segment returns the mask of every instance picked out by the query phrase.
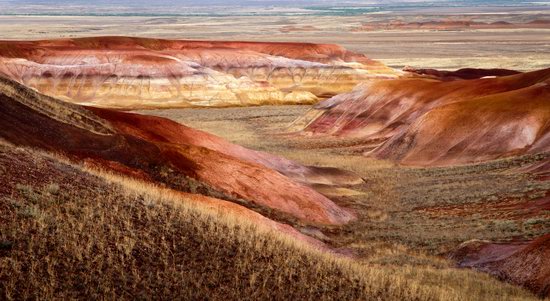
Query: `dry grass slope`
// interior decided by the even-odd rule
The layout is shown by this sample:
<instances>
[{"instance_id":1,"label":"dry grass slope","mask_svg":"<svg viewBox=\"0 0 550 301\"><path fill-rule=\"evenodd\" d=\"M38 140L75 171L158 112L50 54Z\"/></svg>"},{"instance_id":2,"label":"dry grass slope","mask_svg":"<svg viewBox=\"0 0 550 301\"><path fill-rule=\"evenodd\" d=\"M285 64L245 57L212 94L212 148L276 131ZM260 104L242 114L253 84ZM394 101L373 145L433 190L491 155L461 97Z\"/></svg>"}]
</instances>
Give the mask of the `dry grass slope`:
<instances>
[{"instance_id":1,"label":"dry grass slope","mask_svg":"<svg viewBox=\"0 0 550 301\"><path fill-rule=\"evenodd\" d=\"M103 178L51 156L9 146L0 146L0 178L4 184L0 189L0 214L3 218L0 224L0 298L9 300L20 299L120 299L249 300L283 299L288 300L524 300L533 298L530 294L518 288L503 284L487 276L468 271L443 270L403 267L398 269L363 265L351 260L317 252L278 234L260 229L219 212L212 212L192 205L161 188L111 175Z\"/></svg>"}]
</instances>

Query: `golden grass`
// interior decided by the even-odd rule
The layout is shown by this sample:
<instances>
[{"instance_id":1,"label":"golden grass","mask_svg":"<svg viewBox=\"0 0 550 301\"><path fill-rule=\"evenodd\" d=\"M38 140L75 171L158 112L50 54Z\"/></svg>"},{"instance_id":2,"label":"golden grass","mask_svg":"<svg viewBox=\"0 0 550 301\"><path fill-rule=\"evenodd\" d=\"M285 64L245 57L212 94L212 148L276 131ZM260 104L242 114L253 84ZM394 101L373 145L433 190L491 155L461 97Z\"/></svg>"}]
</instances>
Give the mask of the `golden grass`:
<instances>
[{"instance_id":1,"label":"golden grass","mask_svg":"<svg viewBox=\"0 0 550 301\"><path fill-rule=\"evenodd\" d=\"M271 300L525 300L533 298L528 292L500 282L488 276L465 270L364 265L355 260L322 253L279 233L272 232L222 212L205 209L164 188L103 172L89 171L43 154L0 145L0 163L5 165L0 175L10 192L0 194L0 280L0 299L94 299Z\"/></svg>"}]
</instances>

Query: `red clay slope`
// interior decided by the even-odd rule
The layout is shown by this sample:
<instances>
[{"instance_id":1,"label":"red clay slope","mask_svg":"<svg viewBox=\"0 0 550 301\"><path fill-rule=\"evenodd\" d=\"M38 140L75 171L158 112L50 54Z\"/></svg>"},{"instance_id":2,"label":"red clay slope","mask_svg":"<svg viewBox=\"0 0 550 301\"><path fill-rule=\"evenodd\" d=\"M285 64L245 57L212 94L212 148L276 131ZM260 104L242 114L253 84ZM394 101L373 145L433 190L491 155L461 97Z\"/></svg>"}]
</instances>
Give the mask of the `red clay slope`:
<instances>
[{"instance_id":1,"label":"red clay slope","mask_svg":"<svg viewBox=\"0 0 550 301\"><path fill-rule=\"evenodd\" d=\"M122 131L149 141L176 144L190 144L202 147L234 157L244 161L263 165L271 169L276 170L294 180L307 184L344 185L360 184L364 181L356 174L338 169L304 166L293 161L264 152L252 150L229 142L221 138L205 132L193 129L181 124L162 118L144 115L133 115L112 111L89 108L99 116L109 120L112 124Z\"/></svg>"},{"instance_id":2,"label":"red clay slope","mask_svg":"<svg viewBox=\"0 0 550 301\"><path fill-rule=\"evenodd\" d=\"M321 98L349 91L359 82L372 77L395 76L397 72L360 54L350 52L339 46L327 44L191 41L120 37L95 37L90 38L36 41L0 41L0 74L36 89L45 94L68 101L102 107L121 108L144 108L202 106L219 106L252 105L282 103L315 103Z\"/></svg>"},{"instance_id":3,"label":"red clay slope","mask_svg":"<svg viewBox=\"0 0 550 301\"><path fill-rule=\"evenodd\" d=\"M96 109L92 112L81 107L64 103L37 93L12 81L1 79L0 84L0 137L14 144L34 147L50 151L63 153L73 160L82 160L147 180L163 184L182 191L189 191L234 201L240 200L252 207L270 208L277 212L299 219L306 223L335 224L343 224L353 219L353 215L312 189L297 183L278 172L259 164L244 161L235 157L183 141L176 143L148 140L138 136L122 127L116 127L117 123L138 120L142 116L124 113L111 114L107 111Z\"/></svg>"},{"instance_id":4,"label":"red clay slope","mask_svg":"<svg viewBox=\"0 0 550 301\"><path fill-rule=\"evenodd\" d=\"M383 145L374 151L374 155L379 158L391 159L402 163L416 165L448 165L488 160L501 157L531 153L550 151L550 84L541 83L527 88L492 95L467 101L457 102L435 108L417 119L406 131L393 137Z\"/></svg>"},{"instance_id":5,"label":"red clay slope","mask_svg":"<svg viewBox=\"0 0 550 301\"><path fill-rule=\"evenodd\" d=\"M505 243L493 243L478 241L467 243L460 247L451 257L458 260L460 267L472 267L487 272L507 281L527 287L542 297L550 297L550 234L548 234L529 242Z\"/></svg>"},{"instance_id":6,"label":"red clay slope","mask_svg":"<svg viewBox=\"0 0 550 301\"><path fill-rule=\"evenodd\" d=\"M537 71L502 77L467 80L443 81L427 79L407 79L376 81L359 86L350 93L336 96L321 103L295 124L305 125L303 132L315 135L335 136L347 138L376 139L383 142L373 153L377 157L390 159L406 164L431 165L442 165L485 160L507 155L548 150L548 139L550 108L549 96L550 68Z\"/></svg>"}]
</instances>

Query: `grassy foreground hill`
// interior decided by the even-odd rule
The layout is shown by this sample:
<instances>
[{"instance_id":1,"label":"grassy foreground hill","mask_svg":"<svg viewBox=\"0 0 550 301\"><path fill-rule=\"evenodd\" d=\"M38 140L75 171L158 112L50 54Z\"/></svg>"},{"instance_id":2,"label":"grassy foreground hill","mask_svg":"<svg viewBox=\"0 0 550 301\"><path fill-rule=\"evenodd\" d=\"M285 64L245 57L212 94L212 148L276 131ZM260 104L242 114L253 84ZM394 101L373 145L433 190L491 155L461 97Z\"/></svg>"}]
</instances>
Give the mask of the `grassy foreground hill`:
<instances>
[{"instance_id":1,"label":"grassy foreground hill","mask_svg":"<svg viewBox=\"0 0 550 301\"><path fill-rule=\"evenodd\" d=\"M57 156L3 143L0 147L0 217L0 299L112 299L260 300L527 300L535 297L521 289L498 281L486 275L466 270L364 265L355 260L319 251L283 235L252 225L241 218L192 203L171 190L74 165Z\"/></svg>"}]
</instances>

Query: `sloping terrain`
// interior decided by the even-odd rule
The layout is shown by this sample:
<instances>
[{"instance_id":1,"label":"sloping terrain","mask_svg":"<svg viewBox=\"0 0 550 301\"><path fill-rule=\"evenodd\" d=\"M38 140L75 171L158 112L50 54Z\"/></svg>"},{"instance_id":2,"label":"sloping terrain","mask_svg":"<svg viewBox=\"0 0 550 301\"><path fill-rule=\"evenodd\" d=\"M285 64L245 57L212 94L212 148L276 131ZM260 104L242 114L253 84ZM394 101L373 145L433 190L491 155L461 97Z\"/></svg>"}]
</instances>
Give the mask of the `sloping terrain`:
<instances>
[{"instance_id":1,"label":"sloping terrain","mask_svg":"<svg viewBox=\"0 0 550 301\"><path fill-rule=\"evenodd\" d=\"M56 155L14 146L0 140L1 155L0 160L1 166L0 170L3 186L0 191L0 195L9 196L16 191L33 201L29 206L38 205L33 200L40 192L27 191L24 187L42 187L46 193L55 196L60 188L60 184L71 186L77 191L85 189L86 185L104 187L96 178L96 175L114 184L119 184L127 186L142 187L144 191L148 189L162 195L167 199L175 199L177 203L184 201L186 205L216 212L223 212L231 216L242 218L252 225L286 234L319 249L326 251L331 251L328 247L319 241L302 234L290 226L276 222L238 204L194 193L187 193L152 185L144 181L136 180L126 177L117 175L106 169L91 169L81 166L73 166L68 162Z\"/></svg>"},{"instance_id":2,"label":"sloping terrain","mask_svg":"<svg viewBox=\"0 0 550 301\"><path fill-rule=\"evenodd\" d=\"M270 104L309 104L330 96L349 91L357 84L365 79L379 77L395 77L398 73L378 62L369 59L362 55L348 51L337 45L319 44L186 41L120 37L96 37L92 38L34 41L0 41L0 74L34 88L47 95L60 98L67 101L102 107L131 109L142 108L208 106L240 106Z\"/></svg>"},{"instance_id":3,"label":"sloping terrain","mask_svg":"<svg viewBox=\"0 0 550 301\"><path fill-rule=\"evenodd\" d=\"M183 194L125 178L96 176L79 165L70 164L56 156L0 143L0 217L0 300L38 299L106 299L129 300L157 298L191 300L264 300L268 299L291 300L462 300L469 298L488 300L534 300L533 296L524 290L497 281L487 276L469 271L365 266L351 260L320 253L277 232L272 232L270 226L245 217L244 211L233 210L222 201L209 202L196 195Z\"/></svg>"},{"instance_id":4,"label":"sloping terrain","mask_svg":"<svg viewBox=\"0 0 550 301\"><path fill-rule=\"evenodd\" d=\"M353 214L338 206L328 199L307 186L294 181L280 173L263 165L256 163L251 159L246 161L230 155L183 140L171 141L147 137L127 124L143 124L148 118L127 113L115 113L100 109L89 110L79 106L68 104L40 94L10 80L2 79L0 83L0 137L11 143L61 153L76 161L83 161L90 165L111 170L187 192L195 192L244 204L255 209L262 210L306 223L333 224L343 224L353 219ZM159 131L156 137L163 137L161 128L174 128L174 123L156 117ZM188 128L182 126L177 129L184 133Z\"/></svg>"},{"instance_id":5,"label":"sloping terrain","mask_svg":"<svg viewBox=\"0 0 550 301\"><path fill-rule=\"evenodd\" d=\"M542 297L550 297L550 234L548 234L531 241L495 243L483 241L476 241L465 243L457 250L451 256L459 261L460 267L472 267L487 272L500 278L527 287Z\"/></svg>"},{"instance_id":6,"label":"sloping terrain","mask_svg":"<svg viewBox=\"0 0 550 301\"><path fill-rule=\"evenodd\" d=\"M339 95L322 102L295 123L293 128L311 135L363 140L370 148L363 149L378 158L389 159L405 164L424 165L444 165L493 159L508 155L548 151L550 108L550 86L550 69L542 70L502 77L465 80L442 81L434 79L418 79L412 78L387 81L375 81L360 85L350 93Z\"/></svg>"}]
</instances>

